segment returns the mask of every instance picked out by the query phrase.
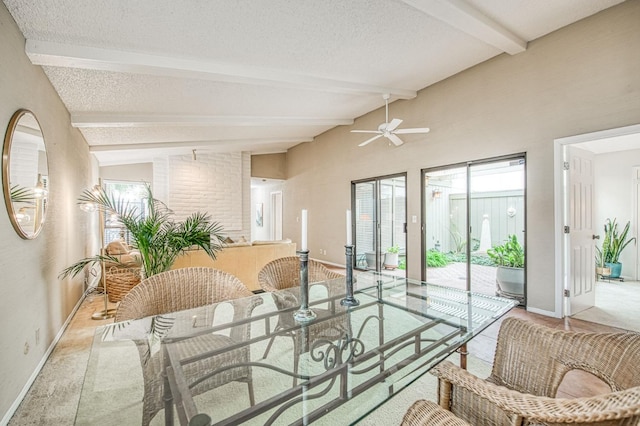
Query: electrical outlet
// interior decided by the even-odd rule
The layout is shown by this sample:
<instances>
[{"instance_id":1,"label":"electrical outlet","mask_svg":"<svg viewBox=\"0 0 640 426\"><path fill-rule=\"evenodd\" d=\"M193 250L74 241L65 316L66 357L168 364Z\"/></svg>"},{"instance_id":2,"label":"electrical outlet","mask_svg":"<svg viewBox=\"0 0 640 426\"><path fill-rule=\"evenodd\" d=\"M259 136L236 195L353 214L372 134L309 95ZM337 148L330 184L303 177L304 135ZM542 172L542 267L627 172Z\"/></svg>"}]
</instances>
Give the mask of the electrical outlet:
<instances>
[{"instance_id":1,"label":"electrical outlet","mask_svg":"<svg viewBox=\"0 0 640 426\"><path fill-rule=\"evenodd\" d=\"M29 342L25 342L24 346L24 350L23 351L25 355L28 354L30 347L28 343Z\"/></svg>"},{"instance_id":2,"label":"electrical outlet","mask_svg":"<svg viewBox=\"0 0 640 426\"><path fill-rule=\"evenodd\" d=\"M38 345L40 341L40 330L39 328L35 330L35 344Z\"/></svg>"}]
</instances>

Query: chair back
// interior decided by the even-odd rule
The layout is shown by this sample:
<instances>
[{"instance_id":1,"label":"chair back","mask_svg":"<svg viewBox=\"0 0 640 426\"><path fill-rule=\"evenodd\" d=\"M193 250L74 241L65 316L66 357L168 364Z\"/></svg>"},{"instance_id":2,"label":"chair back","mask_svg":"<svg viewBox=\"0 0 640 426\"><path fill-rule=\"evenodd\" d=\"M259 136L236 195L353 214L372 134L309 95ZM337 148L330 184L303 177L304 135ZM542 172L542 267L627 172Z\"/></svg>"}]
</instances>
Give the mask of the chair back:
<instances>
[{"instance_id":1,"label":"chair back","mask_svg":"<svg viewBox=\"0 0 640 426\"><path fill-rule=\"evenodd\" d=\"M589 333L553 329L516 318L506 318L500 328L492 373L488 380L521 392L540 396L555 397L559 386L566 373L575 369L583 370L596 376L609 385L614 392L640 386L640 333L627 332Z\"/></svg>"},{"instance_id":2,"label":"chair back","mask_svg":"<svg viewBox=\"0 0 640 426\"><path fill-rule=\"evenodd\" d=\"M115 318L115 322L135 319L193 308L224 301L250 296L254 295L239 279L230 273L212 268L202 267L191 267L167 271L147 278L131 290L123 299L118 306Z\"/></svg>"},{"instance_id":3,"label":"chair back","mask_svg":"<svg viewBox=\"0 0 640 426\"><path fill-rule=\"evenodd\" d=\"M300 258L296 256L289 256L274 260L266 264L261 270L258 275L259 286L266 292L270 292L299 286L300 272ZM343 275L330 270L320 263L313 260L308 260L308 277L309 283L324 281L343 277Z\"/></svg>"}]
</instances>

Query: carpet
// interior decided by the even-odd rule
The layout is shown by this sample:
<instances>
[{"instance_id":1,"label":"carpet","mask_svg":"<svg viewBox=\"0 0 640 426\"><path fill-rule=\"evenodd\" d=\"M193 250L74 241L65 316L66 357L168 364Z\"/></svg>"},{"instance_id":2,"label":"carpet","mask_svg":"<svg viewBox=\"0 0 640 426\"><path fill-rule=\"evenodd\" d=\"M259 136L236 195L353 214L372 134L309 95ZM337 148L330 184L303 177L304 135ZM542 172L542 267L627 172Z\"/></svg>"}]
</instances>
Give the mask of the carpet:
<instances>
[{"instance_id":1,"label":"carpet","mask_svg":"<svg viewBox=\"0 0 640 426\"><path fill-rule=\"evenodd\" d=\"M640 332L640 282L613 282L597 281L596 288L595 306L591 307L572 316L573 318L606 325L632 331Z\"/></svg>"}]
</instances>

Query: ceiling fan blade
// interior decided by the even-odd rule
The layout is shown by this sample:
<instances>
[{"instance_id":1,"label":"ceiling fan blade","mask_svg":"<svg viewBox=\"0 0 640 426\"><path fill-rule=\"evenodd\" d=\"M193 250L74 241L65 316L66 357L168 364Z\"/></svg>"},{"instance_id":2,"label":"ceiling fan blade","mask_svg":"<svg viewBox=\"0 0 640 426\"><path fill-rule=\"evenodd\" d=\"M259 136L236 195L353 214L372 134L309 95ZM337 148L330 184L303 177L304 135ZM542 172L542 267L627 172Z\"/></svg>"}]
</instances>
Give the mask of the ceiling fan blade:
<instances>
[{"instance_id":1,"label":"ceiling fan blade","mask_svg":"<svg viewBox=\"0 0 640 426\"><path fill-rule=\"evenodd\" d=\"M379 134L363 142L358 145L359 146L361 147L366 145L375 140L383 136L382 134Z\"/></svg>"},{"instance_id":2,"label":"ceiling fan blade","mask_svg":"<svg viewBox=\"0 0 640 426\"><path fill-rule=\"evenodd\" d=\"M406 129L401 129L395 130L395 132L393 133L400 134L408 134L423 133L427 133L431 130L428 128L408 128Z\"/></svg>"},{"instance_id":3,"label":"ceiling fan blade","mask_svg":"<svg viewBox=\"0 0 640 426\"><path fill-rule=\"evenodd\" d=\"M383 133L378 130L352 130L349 132L356 133L373 133L380 134Z\"/></svg>"},{"instance_id":4,"label":"ceiling fan blade","mask_svg":"<svg viewBox=\"0 0 640 426\"><path fill-rule=\"evenodd\" d=\"M403 121L403 120L395 118L386 126L386 130L388 131L392 131L396 129Z\"/></svg>"},{"instance_id":5,"label":"ceiling fan blade","mask_svg":"<svg viewBox=\"0 0 640 426\"><path fill-rule=\"evenodd\" d=\"M403 144L404 142L397 136L393 133L391 133L386 136L395 146L399 146Z\"/></svg>"}]
</instances>

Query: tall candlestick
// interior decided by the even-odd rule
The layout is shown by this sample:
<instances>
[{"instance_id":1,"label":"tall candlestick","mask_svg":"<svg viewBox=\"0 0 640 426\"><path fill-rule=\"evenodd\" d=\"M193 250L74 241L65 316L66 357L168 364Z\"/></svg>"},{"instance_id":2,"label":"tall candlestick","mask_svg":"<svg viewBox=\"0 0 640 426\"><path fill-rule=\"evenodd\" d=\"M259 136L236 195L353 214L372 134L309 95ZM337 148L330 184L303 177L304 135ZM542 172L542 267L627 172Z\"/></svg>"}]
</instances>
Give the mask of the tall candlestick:
<instances>
[{"instance_id":1,"label":"tall candlestick","mask_svg":"<svg viewBox=\"0 0 640 426\"><path fill-rule=\"evenodd\" d=\"M346 214L346 231L347 235L346 244L348 246L352 245L352 232L351 215L351 211L347 209Z\"/></svg>"},{"instance_id":2,"label":"tall candlestick","mask_svg":"<svg viewBox=\"0 0 640 426\"><path fill-rule=\"evenodd\" d=\"M307 241L307 210L303 208L302 213L302 222L301 243L301 250L304 251L308 250Z\"/></svg>"},{"instance_id":3,"label":"tall candlestick","mask_svg":"<svg viewBox=\"0 0 640 426\"><path fill-rule=\"evenodd\" d=\"M360 302L354 297L353 282L353 245L345 245L346 265L346 297L339 302L343 306L359 306Z\"/></svg>"},{"instance_id":4,"label":"tall candlestick","mask_svg":"<svg viewBox=\"0 0 640 426\"><path fill-rule=\"evenodd\" d=\"M301 304L300 309L294 312L294 319L301 323L309 322L316 318L316 314L309 308L309 293L308 270L308 250L301 250L297 252L300 258L300 300Z\"/></svg>"}]
</instances>

